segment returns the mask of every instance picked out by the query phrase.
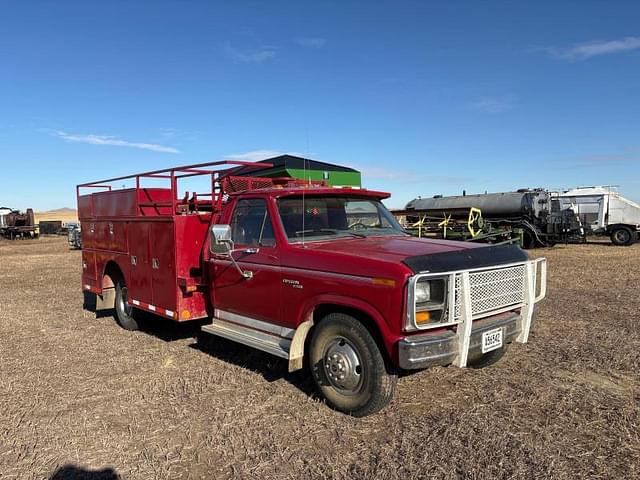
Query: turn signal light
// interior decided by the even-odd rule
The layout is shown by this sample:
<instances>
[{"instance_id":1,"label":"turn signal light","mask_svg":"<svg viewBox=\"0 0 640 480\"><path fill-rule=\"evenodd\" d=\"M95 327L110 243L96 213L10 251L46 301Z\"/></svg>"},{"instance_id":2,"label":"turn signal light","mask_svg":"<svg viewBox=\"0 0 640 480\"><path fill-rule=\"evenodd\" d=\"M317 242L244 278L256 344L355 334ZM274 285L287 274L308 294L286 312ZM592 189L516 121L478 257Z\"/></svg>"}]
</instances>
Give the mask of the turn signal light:
<instances>
[{"instance_id":1,"label":"turn signal light","mask_svg":"<svg viewBox=\"0 0 640 480\"><path fill-rule=\"evenodd\" d=\"M372 279L372 283L375 285L382 286L391 287L395 287L396 284L395 280L386 278L378 277Z\"/></svg>"},{"instance_id":2,"label":"turn signal light","mask_svg":"<svg viewBox=\"0 0 640 480\"><path fill-rule=\"evenodd\" d=\"M431 319L431 315L429 311L419 311L421 312L416 312L415 318L416 324L428 323Z\"/></svg>"}]
</instances>

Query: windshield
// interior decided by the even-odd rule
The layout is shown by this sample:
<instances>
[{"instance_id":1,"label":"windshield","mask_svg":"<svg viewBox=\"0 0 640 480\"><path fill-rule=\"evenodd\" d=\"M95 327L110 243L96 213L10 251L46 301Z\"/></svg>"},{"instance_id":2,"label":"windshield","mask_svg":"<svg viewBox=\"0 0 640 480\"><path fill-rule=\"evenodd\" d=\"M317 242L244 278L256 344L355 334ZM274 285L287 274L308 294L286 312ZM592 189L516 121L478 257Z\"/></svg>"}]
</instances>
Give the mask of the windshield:
<instances>
[{"instance_id":1,"label":"windshield","mask_svg":"<svg viewBox=\"0 0 640 480\"><path fill-rule=\"evenodd\" d=\"M308 196L303 199L302 197L286 197L278 200L278 208L284 229L290 242L311 241L337 237L363 237L385 235L404 235L403 230L392 215L379 200L348 197L322 197Z\"/></svg>"}]
</instances>

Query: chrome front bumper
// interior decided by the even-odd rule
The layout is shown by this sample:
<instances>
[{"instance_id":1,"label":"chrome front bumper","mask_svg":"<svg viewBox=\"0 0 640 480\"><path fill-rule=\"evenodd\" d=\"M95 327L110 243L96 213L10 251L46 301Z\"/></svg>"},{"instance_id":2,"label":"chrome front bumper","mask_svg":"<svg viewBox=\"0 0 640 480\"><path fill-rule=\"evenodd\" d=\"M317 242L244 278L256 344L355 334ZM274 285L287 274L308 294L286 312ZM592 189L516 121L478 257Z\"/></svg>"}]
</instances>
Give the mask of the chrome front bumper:
<instances>
[{"instance_id":1,"label":"chrome front bumper","mask_svg":"<svg viewBox=\"0 0 640 480\"><path fill-rule=\"evenodd\" d=\"M458 357L460 343L457 333L453 331L448 331L444 333L438 333L415 335L400 340L398 345L399 365L402 369L421 369L433 366L444 366L455 362ZM481 350L482 334L486 331L498 328L503 328L503 346L517 339L523 329L523 317L517 313L508 312L473 322L473 327L470 334L467 358L467 362L476 360L483 355Z\"/></svg>"}]
</instances>

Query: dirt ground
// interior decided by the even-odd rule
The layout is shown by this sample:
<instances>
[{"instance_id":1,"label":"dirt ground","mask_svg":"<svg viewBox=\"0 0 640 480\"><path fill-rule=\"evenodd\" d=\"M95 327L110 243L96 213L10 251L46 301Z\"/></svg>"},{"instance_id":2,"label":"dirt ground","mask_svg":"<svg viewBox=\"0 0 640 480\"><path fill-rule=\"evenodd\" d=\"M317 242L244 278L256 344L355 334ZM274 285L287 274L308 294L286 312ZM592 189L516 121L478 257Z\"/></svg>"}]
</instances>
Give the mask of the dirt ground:
<instances>
[{"instance_id":1,"label":"dirt ground","mask_svg":"<svg viewBox=\"0 0 640 480\"><path fill-rule=\"evenodd\" d=\"M534 252L548 257L550 272L548 298L542 305L530 344L513 344L501 362L484 370L437 368L400 378L397 399L378 415L358 420L330 410L312 394L312 386L305 374L287 374L284 361L220 339L205 351L198 349L193 338L198 326L177 328L158 319L141 332L125 332L108 316L99 317L84 309L80 282L80 252L68 250L64 238L45 238L33 241L0 242L0 479L26 478L43 479L346 478L410 479L415 478L640 478L640 243L628 248L601 244L562 246Z\"/></svg>"}]
</instances>

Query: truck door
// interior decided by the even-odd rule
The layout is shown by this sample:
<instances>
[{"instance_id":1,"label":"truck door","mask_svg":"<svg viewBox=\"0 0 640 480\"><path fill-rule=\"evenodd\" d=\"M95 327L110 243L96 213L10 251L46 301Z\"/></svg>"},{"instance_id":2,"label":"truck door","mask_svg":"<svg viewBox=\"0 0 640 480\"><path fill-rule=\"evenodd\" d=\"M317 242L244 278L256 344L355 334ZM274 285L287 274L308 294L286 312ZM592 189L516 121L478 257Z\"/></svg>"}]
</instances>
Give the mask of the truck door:
<instances>
[{"instance_id":1,"label":"truck door","mask_svg":"<svg viewBox=\"0 0 640 480\"><path fill-rule=\"evenodd\" d=\"M152 222L150 229L150 255L153 296L153 304L172 311L176 311L176 278L174 256L175 249L174 230L174 224L171 222Z\"/></svg>"},{"instance_id":2,"label":"truck door","mask_svg":"<svg viewBox=\"0 0 640 480\"><path fill-rule=\"evenodd\" d=\"M281 271L279 254L268 204L264 199L239 199L232 214L231 227L234 250L232 255L242 270L251 272L252 277L248 279L243 276L228 258L212 255L210 261L210 277L213 281L211 304L215 310L214 316L246 326L256 328L255 320L263 321L275 324L281 324L280 294L281 286Z\"/></svg>"},{"instance_id":3,"label":"truck door","mask_svg":"<svg viewBox=\"0 0 640 480\"><path fill-rule=\"evenodd\" d=\"M132 300L137 300L146 303L152 303L152 273L151 264L149 256L149 222L130 222L128 226L128 236L130 260L130 277L128 280L128 297Z\"/></svg>"}]
</instances>

